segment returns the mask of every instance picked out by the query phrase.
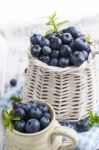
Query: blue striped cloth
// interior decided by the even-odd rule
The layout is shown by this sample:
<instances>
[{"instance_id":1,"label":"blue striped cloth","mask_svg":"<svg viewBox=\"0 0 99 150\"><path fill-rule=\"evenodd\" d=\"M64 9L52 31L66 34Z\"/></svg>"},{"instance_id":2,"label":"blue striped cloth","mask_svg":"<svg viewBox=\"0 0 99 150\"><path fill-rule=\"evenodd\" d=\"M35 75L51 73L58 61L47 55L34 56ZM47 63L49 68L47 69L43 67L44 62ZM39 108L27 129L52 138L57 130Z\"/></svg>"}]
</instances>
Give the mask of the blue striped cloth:
<instances>
[{"instance_id":1,"label":"blue striped cloth","mask_svg":"<svg viewBox=\"0 0 99 150\"><path fill-rule=\"evenodd\" d=\"M79 139L79 141L77 145L77 150L80 150L78 149L83 150L98 150L99 146L99 128L96 126L94 126L90 131L81 133L78 133ZM22 96L23 85L21 82L18 87L13 91L9 94L6 96L9 97L12 95L18 95ZM9 102L11 102L9 98L7 98L4 104L4 109L8 109L9 108L11 103ZM98 106L96 109L97 112L99 112Z\"/></svg>"}]
</instances>

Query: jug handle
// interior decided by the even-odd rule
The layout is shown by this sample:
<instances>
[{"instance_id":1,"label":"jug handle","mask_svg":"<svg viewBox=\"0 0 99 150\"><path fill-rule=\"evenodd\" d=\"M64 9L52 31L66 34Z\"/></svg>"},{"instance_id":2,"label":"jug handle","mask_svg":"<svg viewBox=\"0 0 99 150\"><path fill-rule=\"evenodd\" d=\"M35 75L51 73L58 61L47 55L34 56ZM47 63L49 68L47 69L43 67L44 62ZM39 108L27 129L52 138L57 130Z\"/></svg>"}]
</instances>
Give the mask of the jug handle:
<instances>
[{"instance_id":1,"label":"jug handle","mask_svg":"<svg viewBox=\"0 0 99 150\"><path fill-rule=\"evenodd\" d=\"M55 140L56 136L62 136L67 137L67 140L63 141L59 148L59 150L67 150L65 149L70 150L68 149L72 150L71 149L75 148L76 145L78 141L78 136L76 131L68 127L61 126L57 126L57 128L56 126L52 134L53 139L52 144L54 140Z\"/></svg>"}]
</instances>

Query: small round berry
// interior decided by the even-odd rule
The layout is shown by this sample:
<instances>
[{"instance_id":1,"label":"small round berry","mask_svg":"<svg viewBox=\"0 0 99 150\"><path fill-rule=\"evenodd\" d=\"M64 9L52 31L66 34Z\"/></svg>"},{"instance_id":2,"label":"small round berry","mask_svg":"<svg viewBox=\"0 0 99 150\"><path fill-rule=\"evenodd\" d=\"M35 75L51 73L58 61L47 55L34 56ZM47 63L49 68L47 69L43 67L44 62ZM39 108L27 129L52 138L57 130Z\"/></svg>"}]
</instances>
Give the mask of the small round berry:
<instances>
[{"instance_id":1,"label":"small round berry","mask_svg":"<svg viewBox=\"0 0 99 150\"><path fill-rule=\"evenodd\" d=\"M31 49L31 53L33 57L39 57L41 51L41 47L38 45L34 45Z\"/></svg>"},{"instance_id":2,"label":"small round berry","mask_svg":"<svg viewBox=\"0 0 99 150\"><path fill-rule=\"evenodd\" d=\"M24 132L25 128L25 121L23 120L19 120L21 121L14 121L14 126L15 130L16 130L20 132Z\"/></svg>"},{"instance_id":3,"label":"small round berry","mask_svg":"<svg viewBox=\"0 0 99 150\"><path fill-rule=\"evenodd\" d=\"M11 79L10 81L10 85L13 87L15 87L17 84L17 80L15 79Z\"/></svg>"},{"instance_id":4,"label":"small round berry","mask_svg":"<svg viewBox=\"0 0 99 150\"><path fill-rule=\"evenodd\" d=\"M46 46L50 46L50 41L47 39L43 37L41 41L40 40L40 45L41 47Z\"/></svg>"},{"instance_id":5,"label":"small round berry","mask_svg":"<svg viewBox=\"0 0 99 150\"><path fill-rule=\"evenodd\" d=\"M39 59L41 61L47 64L49 64L50 60L50 57L49 56L41 55Z\"/></svg>"},{"instance_id":6,"label":"small round berry","mask_svg":"<svg viewBox=\"0 0 99 150\"><path fill-rule=\"evenodd\" d=\"M83 53L79 51L75 51L75 52L71 54L70 60L71 62L74 66L78 66L83 65L81 64L85 61L85 57Z\"/></svg>"},{"instance_id":7,"label":"small round berry","mask_svg":"<svg viewBox=\"0 0 99 150\"><path fill-rule=\"evenodd\" d=\"M71 48L67 45L63 45L60 50L60 56L63 57L69 57L70 56L72 52Z\"/></svg>"},{"instance_id":8,"label":"small round berry","mask_svg":"<svg viewBox=\"0 0 99 150\"><path fill-rule=\"evenodd\" d=\"M57 37L53 37L52 39L51 37L51 48L54 49L60 49L60 48L62 44L62 43L61 39Z\"/></svg>"},{"instance_id":9,"label":"small round berry","mask_svg":"<svg viewBox=\"0 0 99 150\"><path fill-rule=\"evenodd\" d=\"M43 129L47 127L50 123L50 119L46 118L47 117L42 117L40 121L41 127Z\"/></svg>"},{"instance_id":10,"label":"small round berry","mask_svg":"<svg viewBox=\"0 0 99 150\"><path fill-rule=\"evenodd\" d=\"M63 44L70 44L71 43L73 39L71 34L69 33L64 33L62 36L62 40Z\"/></svg>"},{"instance_id":11,"label":"small round berry","mask_svg":"<svg viewBox=\"0 0 99 150\"><path fill-rule=\"evenodd\" d=\"M25 129L27 133L35 133L39 131L40 129L40 122L36 119L29 119L26 124Z\"/></svg>"},{"instance_id":12,"label":"small round berry","mask_svg":"<svg viewBox=\"0 0 99 150\"><path fill-rule=\"evenodd\" d=\"M51 53L51 48L47 46L43 46L42 51L44 55L50 55Z\"/></svg>"},{"instance_id":13,"label":"small round berry","mask_svg":"<svg viewBox=\"0 0 99 150\"><path fill-rule=\"evenodd\" d=\"M17 108L16 110L15 108L14 115L20 117L21 119L25 118L26 113L25 112L23 108Z\"/></svg>"},{"instance_id":14,"label":"small round berry","mask_svg":"<svg viewBox=\"0 0 99 150\"><path fill-rule=\"evenodd\" d=\"M39 44L42 38L43 37L39 34L34 34L30 37L30 41L32 45L34 45Z\"/></svg>"},{"instance_id":15,"label":"small round berry","mask_svg":"<svg viewBox=\"0 0 99 150\"><path fill-rule=\"evenodd\" d=\"M30 117L33 118L40 119L42 116L42 111L38 108L32 108L30 111Z\"/></svg>"},{"instance_id":16,"label":"small round berry","mask_svg":"<svg viewBox=\"0 0 99 150\"><path fill-rule=\"evenodd\" d=\"M69 62L69 58L65 58L63 57L59 59L59 66L64 68L65 67L69 66L70 60Z\"/></svg>"},{"instance_id":17,"label":"small round berry","mask_svg":"<svg viewBox=\"0 0 99 150\"><path fill-rule=\"evenodd\" d=\"M56 58L52 58L50 62L50 66L58 66L58 59Z\"/></svg>"},{"instance_id":18,"label":"small round berry","mask_svg":"<svg viewBox=\"0 0 99 150\"><path fill-rule=\"evenodd\" d=\"M59 50L53 50L51 54L51 58L58 58L59 56Z\"/></svg>"}]
</instances>

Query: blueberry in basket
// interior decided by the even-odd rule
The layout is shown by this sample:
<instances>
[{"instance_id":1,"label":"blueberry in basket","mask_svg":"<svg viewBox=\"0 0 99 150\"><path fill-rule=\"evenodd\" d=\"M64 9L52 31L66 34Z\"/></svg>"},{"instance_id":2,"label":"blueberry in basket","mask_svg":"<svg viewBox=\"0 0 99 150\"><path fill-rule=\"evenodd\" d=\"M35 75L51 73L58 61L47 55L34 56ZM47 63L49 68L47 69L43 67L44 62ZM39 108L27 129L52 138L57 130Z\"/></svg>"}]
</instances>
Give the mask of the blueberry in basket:
<instances>
[{"instance_id":1,"label":"blueberry in basket","mask_svg":"<svg viewBox=\"0 0 99 150\"><path fill-rule=\"evenodd\" d=\"M31 101L23 103L21 101L21 97L19 101L19 97L13 97L15 96L11 97L12 103L11 109L7 110L3 110L3 114L4 124L5 127L9 127L10 130L13 131L13 129L19 132L26 133L26 134L35 133L40 131L46 128L47 127L48 127L52 120L52 116L49 106L47 104L39 102L40 101Z\"/></svg>"},{"instance_id":2,"label":"blueberry in basket","mask_svg":"<svg viewBox=\"0 0 99 150\"><path fill-rule=\"evenodd\" d=\"M63 24L68 23L68 20L61 22L57 22L56 19L57 17L55 12L52 16L51 15L47 24L48 25L52 27L46 34L45 36L44 36L40 34L34 34L30 37L31 47L31 52L32 56L45 63L50 66L62 67L62 68L70 66L77 66L77 67L81 66L84 62L88 60L89 55L91 52L91 45L94 43L89 35L83 35L76 27L72 26L67 27L63 29L59 29Z\"/></svg>"}]
</instances>

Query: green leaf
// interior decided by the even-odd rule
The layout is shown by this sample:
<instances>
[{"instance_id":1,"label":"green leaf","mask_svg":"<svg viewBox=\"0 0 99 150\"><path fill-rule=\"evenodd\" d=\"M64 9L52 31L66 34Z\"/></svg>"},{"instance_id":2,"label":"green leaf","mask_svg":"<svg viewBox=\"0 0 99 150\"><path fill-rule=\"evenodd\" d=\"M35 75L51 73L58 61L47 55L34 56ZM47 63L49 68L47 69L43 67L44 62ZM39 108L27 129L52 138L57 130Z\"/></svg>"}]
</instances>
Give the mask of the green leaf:
<instances>
[{"instance_id":1,"label":"green leaf","mask_svg":"<svg viewBox=\"0 0 99 150\"><path fill-rule=\"evenodd\" d=\"M65 20L67 21L64 21L57 23L58 28L59 27L69 22L69 20Z\"/></svg>"},{"instance_id":2,"label":"green leaf","mask_svg":"<svg viewBox=\"0 0 99 150\"><path fill-rule=\"evenodd\" d=\"M9 125L9 129L12 133L13 132L14 126L12 122L10 122Z\"/></svg>"},{"instance_id":3,"label":"green leaf","mask_svg":"<svg viewBox=\"0 0 99 150\"><path fill-rule=\"evenodd\" d=\"M51 16L51 19L54 19L56 16L57 15L55 11Z\"/></svg>"},{"instance_id":4,"label":"green leaf","mask_svg":"<svg viewBox=\"0 0 99 150\"><path fill-rule=\"evenodd\" d=\"M4 126L5 128L9 126L10 120L5 120L4 122Z\"/></svg>"},{"instance_id":5,"label":"green leaf","mask_svg":"<svg viewBox=\"0 0 99 150\"><path fill-rule=\"evenodd\" d=\"M18 96L12 96L9 98L13 101L11 102L20 102L21 100L22 99Z\"/></svg>"},{"instance_id":6,"label":"green leaf","mask_svg":"<svg viewBox=\"0 0 99 150\"><path fill-rule=\"evenodd\" d=\"M84 36L86 41L91 45L95 42L94 41L91 37L90 35L86 35Z\"/></svg>"},{"instance_id":7,"label":"green leaf","mask_svg":"<svg viewBox=\"0 0 99 150\"><path fill-rule=\"evenodd\" d=\"M22 120L21 119L21 118L16 116L12 116L11 119L11 120L16 121Z\"/></svg>"},{"instance_id":8,"label":"green leaf","mask_svg":"<svg viewBox=\"0 0 99 150\"><path fill-rule=\"evenodd\" d=\"M46 34L47 35L55 31L53 30L55 29L51 29L47 31Z\"/></svg>"},{"instance_id":9,"label":"green leaf","mask_svg":"<svg viewBox=\"0 0 99 150\"><path fill-rule=\"evenodd\" d=\"M9 114L7 110L3 110L3 114L4 120L10 120L11 119Z\"/></svg>"}]
</instances>

